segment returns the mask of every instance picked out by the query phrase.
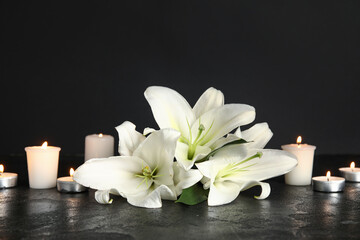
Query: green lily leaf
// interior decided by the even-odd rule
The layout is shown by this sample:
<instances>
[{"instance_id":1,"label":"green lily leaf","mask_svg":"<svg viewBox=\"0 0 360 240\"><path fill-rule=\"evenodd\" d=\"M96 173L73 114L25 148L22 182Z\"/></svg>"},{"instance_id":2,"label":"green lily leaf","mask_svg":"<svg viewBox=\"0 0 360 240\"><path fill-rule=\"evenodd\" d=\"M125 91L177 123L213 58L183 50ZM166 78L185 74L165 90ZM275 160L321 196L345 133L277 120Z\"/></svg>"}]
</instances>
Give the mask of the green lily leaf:
<instances>
[{"instance_id":1,"label":"green lily leaf","mask_svg":"<svg viewBox=\"0 0 360 240\"><path fill-rule=\"evenodd\" d=\"M204 190L202 186L203 185L199 183L183 190L181 195L179 199L176 201L174 202L178 203L182 203L188 205L195 205L207 200L208 196L209 190Z\"/></svg>"}]
</instances>

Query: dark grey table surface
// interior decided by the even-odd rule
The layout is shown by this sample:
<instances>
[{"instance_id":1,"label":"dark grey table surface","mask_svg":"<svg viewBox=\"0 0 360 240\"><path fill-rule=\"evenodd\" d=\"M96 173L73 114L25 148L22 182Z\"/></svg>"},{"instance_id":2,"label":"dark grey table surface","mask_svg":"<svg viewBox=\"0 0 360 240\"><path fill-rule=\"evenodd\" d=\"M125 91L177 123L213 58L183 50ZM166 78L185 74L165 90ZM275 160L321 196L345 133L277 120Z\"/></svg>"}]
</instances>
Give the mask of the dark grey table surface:
<instances>
[{"instance_id":1,"label":"dark grey table surface","mask_svg":"<svg viewBox=\"0 0 360 240\"><path fill-rule=\"evenodd\" d=\"M298 187L285 185L282 177L269 180L272 190L271 195L265 200L254 200L253 195L259 193L259 187L241 193L239 197L231 204L215 207L208 207L205 202L196 206L187 206L169 201L163 201L163 207L159 209L147 209L130 206L122 197L114 197L113 205L100 205L94 199L94 191L76 194L67 194L59 193L56 189L40 190L28 189L25 156L0 156L1 162L10 167L7 171L19 172L19 184L16 188L0 190L0 239L31 239L35 238L74 239L290 239L297 238L320 239L360 239L360 183L347 183L342 193L328 193L314 192L310 186ZM359 156L329 156L324 155L315 157L314 170L314 175L324 175L326 170L332 170L334 175L338 175L337 168L349 165L350 161L360 160ZM65 175L70 165L77 166L81 164L83 158L79 157L61 156L59 167L59 176Z\"/></svg>"}]
</instances>

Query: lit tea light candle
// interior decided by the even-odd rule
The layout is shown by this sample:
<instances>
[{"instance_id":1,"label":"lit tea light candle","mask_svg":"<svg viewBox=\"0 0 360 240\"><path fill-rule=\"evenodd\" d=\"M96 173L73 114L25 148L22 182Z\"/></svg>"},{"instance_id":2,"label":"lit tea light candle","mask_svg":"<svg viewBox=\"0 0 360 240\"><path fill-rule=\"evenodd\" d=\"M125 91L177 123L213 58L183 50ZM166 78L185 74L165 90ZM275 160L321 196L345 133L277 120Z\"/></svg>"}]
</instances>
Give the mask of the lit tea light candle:
<instances>
[{"instance_id":1,"label":"lit tea light candle","mask_svg":"<svg viewBox=\"0 0 360 240\"><path fill-rule=\"evenodd\" d=\"M86 161L93 158L105 158L109 157L114 156L114 137L110 135L106 135L101 133L99 134L94 134L86 136L85 141L85 161Z\"/></svg>"},{"instance_id":2,"label":"lit tea light candle","mask_svg":"<svg viewBox=\"0 0 360 240\"><path fill-rule=\"evenodd\" d=\"M87 190L87 188L82 185L79 184L73 180L73 176L74 170L72 167L70 170L70 176L58 178L57 181L57 190L60 192L72 193L76 193L83 192Z\"/></svg>"},{"instance_id":3,"label":"lit tea light candle","mask_svg":"<svg viewBox=\"0 0 360 240\"><path fill-rule=\"evenodd\" d=\"M18 174L14 173L6 172L4 172L4 165L0 164L0 189L3 188L8 188L15 187L17 184Z\"/></svg>"},{"instance_id":4,"label":"lit tea light candle","mask_svg":"<svg viewBox=\"0 0 360 240\"><path fill-rule=\"evenodd\" d=\"M341 177L339 177L331 176L331 174L329 170L326 175L327 176L321 176L313 177L312 179L313 189L314 191L327 192L342 192L345 185L345 179Z\"/></svg>"},{"instance_id":5,"label":"lit tea light candle","mask_svg":"<svg viewBox=\"0 0 360 240\"><path fill-rule=\"evenodd\" d=\"M360 182L360 168L356 168L355 166L355 162L352 162L350 165L350 167L339 168L339 170L342 175L346 180L346 181L355 182Z\"/></svg>"},{"instance_id":6,"label":"lit tea light candle","mask_svg":"<svg viewBox=\"0 0 360 240\"><path fill-rule=\"evenodd\" d=\"M43 189L52 188L56 186L56 182L58 169L59 153L61 149L60 147L48 146L48 143L46 141L40 146L34 146L26 147L25 149L27 157L27 162L30 188L39 189Z\"/></svg>"},{"instance_id":7,"label":"lit tea light candle","mask_svg":"<svg viewBox=\"0 0 360 240\"><path fill-rule=\"evenodd\" d=\"M290 172L285 175L285 180L286 184L293 185L301 186L310 185L311 181L313 166L314 153L316 146L306 144L302 144L302 138L300 135L297 139L297 143L295 144L282 145L281 148L284 150L293 154L297 157L298 161L297 167Z\"/></svg>"}]
</instances>

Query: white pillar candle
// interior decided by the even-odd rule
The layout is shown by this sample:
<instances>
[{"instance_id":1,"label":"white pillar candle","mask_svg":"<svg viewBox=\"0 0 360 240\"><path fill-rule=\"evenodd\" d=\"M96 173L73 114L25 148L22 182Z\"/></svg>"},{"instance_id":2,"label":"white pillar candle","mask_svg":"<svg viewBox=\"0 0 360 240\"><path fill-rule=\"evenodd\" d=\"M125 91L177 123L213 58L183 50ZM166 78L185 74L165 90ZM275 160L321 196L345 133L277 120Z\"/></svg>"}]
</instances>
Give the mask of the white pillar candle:
<instances>
[{"instance_id":1,"label":"white pillar candle","mask_svg":"<svg viewBox=\"0 0 360 240\"><path fill-rule=\"evenodd\" d=\"M297 144L290 144L281 146L283 150L284 150L293 154L297 157L298 161L297 167L293 170L285 175L285 183L290 185L303 186L311 184L312 176L313 165L314 153L316 146L305 144L301 144L301 137L299 136L297 140Z\"/></svg>"},{"instance_id":2,"label":"white pillar candle","mask_svg":"<svg viewBox=\"0 0 360 240\"><path fill-rule=\"evenodd\" d=\"M30 188L39 189L43 189L52 188L56 186L57 175L58 169L59 153L61 149L60 147L48 146L46 141L42 146L36 146L26 147L25 149L27 157L27 162Z\"/></svg>"},{"instance_id":3,"label":"white pillar candle","mask_svg":"<svg viewBox=\"0 0 360 240\"><path fill-rule=\"evenodd\" d=\"M85 161L86 161L93 158L104 158L112 156L114 156L114 139L111 135L97 134L94 134L86 136L85 141Z\"/></svg>"},{"instance_id":4,"label":"white pillar candle","mask_svg":"<svg viewBox=\"0 0 360 240\"><path fill-rule=\"evenodd\" d=\"M15 187L17 184L18 175L16 173L4 172L4 167L1 163L0 165L0 189L5 188Z\"/></svg>"}]
</instances>

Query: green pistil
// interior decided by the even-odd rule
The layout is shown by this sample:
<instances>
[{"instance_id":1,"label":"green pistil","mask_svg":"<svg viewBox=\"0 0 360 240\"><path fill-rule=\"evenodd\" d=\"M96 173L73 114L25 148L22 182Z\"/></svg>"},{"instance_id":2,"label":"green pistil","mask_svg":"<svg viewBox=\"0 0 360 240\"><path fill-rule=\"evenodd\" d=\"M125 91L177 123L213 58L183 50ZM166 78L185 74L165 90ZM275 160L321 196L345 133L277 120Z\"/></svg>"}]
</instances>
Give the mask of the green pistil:
<instances>
[{"instance_id":1,"label":"green pistil","mask_svg":"<svg viewBox=\"0 0 360 240\"><path fill-rule=\"evenodd\" d=\"M204 125L202 124L200 124L198 129L198 133L196 138L194 142L195 143L189 143L188 155L188 159L192 159L194 156L198 142L199 139L201 135L205 129Z\"/></svg>"},{"instance_id":2,"label":"green pistil","mask_svg":"<svg viewBox=\"0 0 360 240\"><path fill-rule=\"evenodd\" d=\"M153 179L162 176L160 175L156 175L157 171L157 166L152 172L148 166L146 166L142 168L142 174L137 174L134 176L141 178L143 178L143 180L139 185L138 187L142 185L145 181L146 185L147 187L148 185L148 181L154 180Z\"/></svg>"},{"instance_id":3,"label":"green pistil","mask_svg":"<svg viewBox=\"0 0 360 240\"><path fill-rule=\"evenodd\" d=\"M255 165L255 164L248 165L244 167L241 167L241 165L255 158L261 158L263 154L262 152L257 152L256 154L240 162L236 163L231 163L226 166L226 167L219 171L216 177L216 179L224 178L235 175L242 173L240 172L248 171L247 168L248 168Z\"/></svg>"}]
</instances>

